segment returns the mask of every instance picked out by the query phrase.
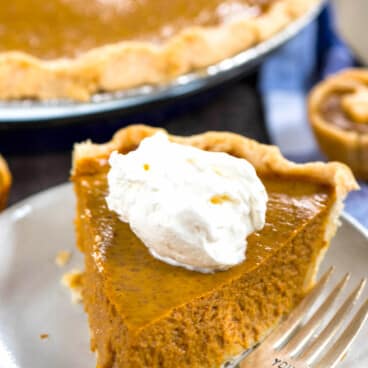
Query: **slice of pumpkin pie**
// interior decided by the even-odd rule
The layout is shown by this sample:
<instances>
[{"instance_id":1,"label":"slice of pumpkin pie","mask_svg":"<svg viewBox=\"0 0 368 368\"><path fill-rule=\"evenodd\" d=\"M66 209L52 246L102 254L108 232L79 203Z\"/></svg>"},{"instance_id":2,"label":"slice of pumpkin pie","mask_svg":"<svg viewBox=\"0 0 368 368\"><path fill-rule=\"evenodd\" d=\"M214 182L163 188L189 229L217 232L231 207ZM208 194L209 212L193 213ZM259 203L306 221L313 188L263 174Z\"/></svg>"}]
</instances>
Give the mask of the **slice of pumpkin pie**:
<instances>
[{"instance_id":1,"label":"slice of pumpkin pie","mask_svg":"<svg viewBox=\"0 0 368 368\"><path fill-rule=\"evenodd\" d=\"M110 142L101 145L88 142L76 145L74 152L72 178L77 199L76 233L78 247L85 255L85 280L82 293L91 331L91 349L97 353L97 366L101 368L134 367L218 367L225 361L257 343L287 314L292 310L313 284L318 267L335 232L344 196L358 186L346 165L335 163L313 163L298 165L284 159L276 147L264 145L232 133L210 132L186 138L168 135L165 131L145 126L131 126L119 131Z\"/></svg>"}]
</instances>

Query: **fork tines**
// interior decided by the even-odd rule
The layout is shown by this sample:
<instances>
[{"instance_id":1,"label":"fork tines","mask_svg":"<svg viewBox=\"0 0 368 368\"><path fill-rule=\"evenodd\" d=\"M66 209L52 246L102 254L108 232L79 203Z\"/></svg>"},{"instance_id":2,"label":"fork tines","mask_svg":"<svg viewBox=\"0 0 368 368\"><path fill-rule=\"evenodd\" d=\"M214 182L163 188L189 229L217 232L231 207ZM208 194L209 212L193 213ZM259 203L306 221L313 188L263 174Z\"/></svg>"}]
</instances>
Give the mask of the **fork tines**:
<instances>
[{"instance_id":1,"label":"fork tines","mask_svg":"<svg viewBox=\"0 0 368 368\"><path fill-rule=\"evenodd\" d=\"M350 278L350 274L346 274L324 300L308 321L302 324L308 313L320 297L335 268L331 267L322 277L313 289L282 324L239 366L243 368L250 367L254 368L261 367L295 367L332 368L336 367L344 356L363 326L368 317L368 298L362 305L345 329L332 345L328 347L348 318L354 306L358 302L366 283L367 279L363 278L342 304L324 328L315 336L317 331L322 325L327 316L333 311L333 306L338 297L345 288Z\"/></svg>"}]
</instances>

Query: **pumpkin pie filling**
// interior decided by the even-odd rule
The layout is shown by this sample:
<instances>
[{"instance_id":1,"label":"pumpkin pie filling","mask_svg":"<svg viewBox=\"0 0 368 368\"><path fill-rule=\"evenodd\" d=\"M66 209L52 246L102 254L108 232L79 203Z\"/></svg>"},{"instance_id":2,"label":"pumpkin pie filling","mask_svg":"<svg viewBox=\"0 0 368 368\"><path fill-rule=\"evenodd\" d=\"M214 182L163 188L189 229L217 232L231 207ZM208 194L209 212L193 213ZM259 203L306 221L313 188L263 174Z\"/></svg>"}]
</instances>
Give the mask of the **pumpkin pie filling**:
<instances>
[{"instance_id":1,"label":"pumpkin pie filling","mask_svg":"<svg viewBox=\"0 0 368 368\"><path fill-rule=\"evenodd\" d=\"M92 331L92 349L98 351L98 367L178 367L206 367L219 366L228 358L239 353L264 337L268 330L302 298L306 290L306 280L317 260L321 250L327 246L322 234L333 199L332 189L326 186L277 178L262 178L268 192L269 200L265 227L248 238L248 247L245 262L229 270L208 275L171 266L155 259L125 223L121 222L106 206L105 199L107 189L105 175L79 178L75 189L81 204L77 220L77 230L80 234L79 246L86 256L86 284L83 290L83 298ZM79 219L83 218L84 225L78 225ZM194 338L199 333L200 339Z\"/></svg>"},{"instance_id":2,"label":"pumpkin pie filling","mask_svg":"<svg viewBox=\"0 0 368 368\"><path fill-rule=\"evenodd\" d=\"M74 57L93 48L123 41L148 41L159 43L171 37L188 26L217 26L236 16L251 17L259 15L270 4L277 0L199 0L195 1L179 0L172 1L158 0L144 0L140 1L122 0L93 0L89 1L75 0L55 0L51 1L35 0L31 4L26 0L5 1L1 6L0 19L0 51L22 51L43 59L53 59L67 57Z\"/></svg>"},{"instance_id":3,"label":"pumpkin pie filling","mask_svg":"<svg viewBox=\"0 0 368 368\"><path fill-rule=\"evenodd\" d=\"M95 239L93 246L93 257L100 272L104 275L105 291L110 300L114 300L113 304L121 306L125 321L132 329L136 329L169 312L174 308L203 295L224 284L256 269L281 248L302 228L314 217L329 207L330 188L309 183L297 182L276 178L266 178L262 180L267 190L269 197L266 225L262 230L251 235L249 239L246 262L229 270L208 275L172 266L155 259L130 229L129 225L120 221L115 214L108 210L105 201L107 193L106 174L90 177L83 177L78 180L77 188L78 198L87 197L84 211L80 216L88 217L100 238ZM92 249L84 249L82 243L82 250L87 252Z\"/></svg>"},{"instance_id":4,"label":"pumpkin pie filling","mask_svg":"<svg viewBox=\"0 0 368 368\"><path fill-rule=\"evenodd\" d=\"M355 121L344 108L343 102L344 96L350 98L351 94L334 93L326 97L325 101L321 105L321 113L325 121L343 130L348 131L353 131L362 134L368 134L368 120L360 122ZM367 107L368 105L368 98L367 100Z\"/></svg>"},{"instance_id":5,"label":"pumpkin pie filling","mask_svg":"<svg viewBox=\"0 0 368 368\"><path fill-rule=\"evenodd\" d=\"M91 148L87 145L81 150L90 157L74 165L73 178L77 200L76 234L78 246L85 256L85 282L83 288L83 302L89 317L92 350L97 351L97 363L99 368L126 367L219 367L223 362L259 342L279 320L296 305L312 285L317 267L333 233L336 225L333 219L340 191L328 181L313 179L315 173L284 174L260 170L258 174L266 188L269 197L265 228L249 236L245 262L228 270L211 274L204 274L169 265L154 258L126 224L120 221L114 212L109 211L106 204L108 167L106 154L115 148L125 153L135 148L141 134L146 135L149 128L131 127L117 134L125 144L121 146L114 146L114 141L95 149L95 156L90 156ZM212 138L205 136L193 137L192 143L208 150L222 150L240 157L244 157L237 137L221 143L220 132ZM344 184L352 188L351 177L341 173L344 177ZM249 142L247 154L258 148ZM80 153L75 153L75 163ZM327 170L335 169L333 164ZM148 131L151 136L153 129Z\"/></svg>"},{"instance_id":6,"label":"pumpkin pie filling","mask_svg":"<svg viewBox=\"0 0 368 368\"><path fill-rule=\"evenodd\" d=\"M55 99L88 100L97 92L113 92L145 85L162 85L187 72L196 71L222 61L268 39L317 5L321 0L148 0L93 0L89 1L75 0L35 0L31 3L25 0L15 0L2 3L0 15L0 100L10 100L28 98L44 100Z\"/></svg>"}]
</instances>

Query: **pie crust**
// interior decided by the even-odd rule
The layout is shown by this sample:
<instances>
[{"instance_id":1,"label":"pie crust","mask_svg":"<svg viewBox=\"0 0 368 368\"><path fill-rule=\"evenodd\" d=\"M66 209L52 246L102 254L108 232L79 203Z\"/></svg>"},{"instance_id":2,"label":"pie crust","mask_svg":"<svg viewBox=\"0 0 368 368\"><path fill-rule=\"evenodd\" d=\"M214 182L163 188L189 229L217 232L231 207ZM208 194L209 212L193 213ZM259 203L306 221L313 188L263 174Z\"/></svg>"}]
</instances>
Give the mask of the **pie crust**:
<instances>
[{"instance_id":1,"label":"pie crust","mask_svg":"<svg viewBox=\"0 0 368 368\"><path fill-rule=\"evenodd\" d=\"M11 175L8 167L6 162L2 156L0 154L0 211L4 209L5 208L11 184Z\"/></svg>"},{"instance_id":2,"label":"pie crust","mask_svg":"<svg viewBox=\"0 0 368 368\"><path fill-rule=\"evenodd\" d=\"M353 105L362 94L365 98L368 91L368 70L360 69L349 69L333 76L322 82L313 89L309 97L309 118L314 132L321 149L330 160L335 160L343 162L349 166L358 178L368 179L368 129L361 130L360 124L368 127L367 111ZM336 124L332 118L327 117L323 113L322 109L328 98L334 95L340 95L340 108L347 117L352 122L351 127L343 129ZM363 103L361 107L368 106L368 99L367 104Z\"/></svg>"},{"instance_id":3,"label":"pie crust","mask_svg":"<svg viewBox=\"0 0 368 368\"><path fill-rule=\"evenodd\" d=\"M275 146L266 145L234 133L213 131L187 137L169 135L170 140L178 143L191 145L201 149L228 153L237 157L245 158L253 165L258 173L263 175L272 174L304 178L320 184L324 184L334 186L339 199L343 199L349 191L359 188L349 168L344 164L337 162L326 163L318 162L299 164L289 161L283 157L279 149ZM110 142L103 144L95 144L89 141L75 145L73 155L73 163L72 176L94 174L101 166L105 165L111 153L116 150L123 153L135 149L144 138L151 136L159 131L167 133L164 129L141 125L132 125L118 131Z\"/></svg>"},{"instance_id":4,"label":"pie crust","mask_svg":"<svg viewBox=\"0 0 368 368\"><path fill-rule=\"evenodd\" d=\"M213 64L244 50L270 37L320 2L320 0L275 0L259 17L239 19L213 27L192 26L185 29L159 46L148 42L126 41L95 48L75 58L65 58L46 61L22 52L0 52L0 99L7 100L24 98L49 99L60 99L64 98L85 101L98 91L115 91L138 86L144 84L161 84L181 74Z\"/></svg>"}]
</instances>

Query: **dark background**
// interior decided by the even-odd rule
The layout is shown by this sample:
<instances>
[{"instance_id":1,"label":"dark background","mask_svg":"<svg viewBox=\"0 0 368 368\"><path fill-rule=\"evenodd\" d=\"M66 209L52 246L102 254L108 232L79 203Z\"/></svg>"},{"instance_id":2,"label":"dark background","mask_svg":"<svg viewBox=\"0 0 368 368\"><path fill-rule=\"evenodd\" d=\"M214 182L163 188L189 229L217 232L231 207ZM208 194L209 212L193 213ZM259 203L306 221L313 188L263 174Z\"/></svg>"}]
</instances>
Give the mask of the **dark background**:
<instances>
[{"instance_id":1,"label":"dark background","mask_svg":"<svg viewBox=\"0 0 368 368\"><path fill-rule=\"evenodd\" d=\"M202 132L208 130L224 130L236 132L253 138L265 143L269 142L265 128L260 97L257 91L257 72L245 78L231 82L206 92L176 101L174 104L150 107L129 116L101 116L87 121L47 122L41 127L34 127L0 128L0 150L7 160L13 175L13 185L10 197L10 205L32 194L68 180L71 162L71 152L73 143L89 139L99 143L109 140L116 130L126 125L134 123L142 123L165 127L171 134L188 135Z\"/></svg>"}]
</instances>

